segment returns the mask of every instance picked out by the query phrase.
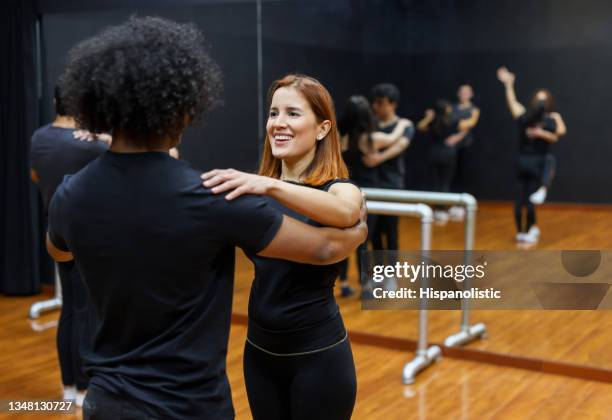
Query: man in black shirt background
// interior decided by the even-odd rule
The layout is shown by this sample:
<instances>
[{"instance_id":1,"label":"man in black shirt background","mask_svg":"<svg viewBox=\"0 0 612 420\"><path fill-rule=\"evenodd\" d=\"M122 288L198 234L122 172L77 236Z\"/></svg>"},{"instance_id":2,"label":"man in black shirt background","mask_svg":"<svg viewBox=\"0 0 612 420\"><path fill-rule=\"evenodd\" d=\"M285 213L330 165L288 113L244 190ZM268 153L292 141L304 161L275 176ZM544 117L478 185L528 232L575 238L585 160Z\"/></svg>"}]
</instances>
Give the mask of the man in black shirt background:
<instances>
[{"instance_id":1,"label":"man in black shirt background","mask_svg":"<svg viewBox=\"0 0 612 420\"><path fill-rule=\"evenodd\" d=\"M415 133L415 129L412 121L408 120L408 124L403 133L393 144L376 154L369 156L366 161L366 165L376 167L378 171L379 188L398 189L404 189L405 166L404 153ZM372 106L377 122L377 130L386 133L392 133L400 121L396 111L400 98L400 91L395 85L388 83L382 83L373 87L371 94L372 100ZM398 250L398 230L399 218L395 216L378 216L372 237L372 245L375 250Z\"/></svg>"},{"instance_id":2,"label":"man in black shirt background","mask_svg":"<svg viewBox=\"0 0 612 420\"><path fill-rule=\"evenodd\" d=\"M54 92L54 105L56 117L53 122L42 127L34 132L31 142L31 178L38 186L42 195L45 212L47 212L51 198L57 188L61 183L65 175L77 172L108 149L110 141L108 136L92 136L90 141L81 141L75 137L75 120L67 114L61 98L59 87L56 86Z\"/></svg>"},{"instance_id":3,"label":"man in black shirt background","mask_svg":"<svg viewBox=\"0 0 612 420\"><path fill-rule=\"evenodd\" d=\"M90 320L93 338L82 353L90 384L83 408L84 419L118 419L136 416L170 419L230 419L234 417L225 361L230 323L235 245L257 255L313 264L328 264L342 260L366 238L365 222L348 229L317 228L280 214L263 197L245 196L229 201L202 186L200 172L169 156L168 151L179 143L184 130L214 104L221 86L219 69L208 55L202 35L195 27L156 18L134 18L77 45L71 52L63 83L66 104L82 127L92 132L114 132L110 150L74 176L65 179L50 203L48 250L57 261L75 260L91 297Z\"/></svg>"},{"instance_id":4,"label":"man in black shirt background","mask_svg":"<svg viewBox=\"0 0 612 420\"><path fill-rule=\"evenodd\" d=\"M82 141L74 137L75 129L75 120L67 114L57 85L54 92L54 104L56 116L53 122L36 130L31 140L31 178L38 186L42 196L46 217L51 199L66 174L76 173L97 157L108 150L108 142L95 138L90 141ZM73 261L58 263L57 267L61 285L62 297L62 305L57 332L57 348L62 380L64 388L63 398L67 400L75 400L78 407L82 404L88 384L88 380L83 371L80 353L80 343L87 334L85 327L85 316L87 304L87 294L77 269Z\"/></svg>"}]
</instances>

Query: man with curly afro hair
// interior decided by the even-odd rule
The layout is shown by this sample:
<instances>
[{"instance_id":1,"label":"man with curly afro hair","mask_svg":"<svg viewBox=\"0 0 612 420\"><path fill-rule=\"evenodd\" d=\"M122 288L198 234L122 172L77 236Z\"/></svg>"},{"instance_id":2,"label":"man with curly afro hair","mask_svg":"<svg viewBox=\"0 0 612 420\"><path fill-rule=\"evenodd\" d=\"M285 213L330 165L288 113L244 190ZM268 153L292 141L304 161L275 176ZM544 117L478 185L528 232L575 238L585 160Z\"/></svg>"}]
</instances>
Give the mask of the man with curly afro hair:
<instances>
[{"instance_id":1,"label":"man with curly afro hair","mask_svg":"<svg viewBox=\"0 0 612 420\"><path fill-rule=\"evenodd\" d=\"M202 35L195 27L158 18L133 18L77 45L71 50L62 83L65 106L81 128L94 132L112 133L112 148L74 175L66 177L50 201L47 248L56 261L75 261L91 299L89 320L92 337L83 344L82 358L90 384L83 407L84 419L162 418L167 419L232 419L234 414L226 371L226 358L231 310L235 245L261 256L314 264L331 264L348 256L365 237L368 231L363 221L351 229L316 228L282 215L265 198L251 195L230 201L202 186L200 172L168 155L168 150L179 142L185 128L200 118L217 100L220 90L220 71L207 52Z\"/></svg>"}]
</instances>

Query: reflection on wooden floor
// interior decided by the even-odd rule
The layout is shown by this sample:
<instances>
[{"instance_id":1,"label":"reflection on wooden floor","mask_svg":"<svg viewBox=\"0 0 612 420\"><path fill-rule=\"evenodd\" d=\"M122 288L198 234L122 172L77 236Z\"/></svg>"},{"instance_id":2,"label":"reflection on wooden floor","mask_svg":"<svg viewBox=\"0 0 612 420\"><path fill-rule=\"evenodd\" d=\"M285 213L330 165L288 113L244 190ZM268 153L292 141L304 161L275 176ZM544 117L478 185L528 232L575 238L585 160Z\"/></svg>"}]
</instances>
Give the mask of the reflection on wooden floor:
<instances>
[{"instance_id":1,"label":"reflection on wooden floor","mask_svg":"<svg viewBox=\"0 0 612 420\"><path fill-rule=\"evenodd\" d=\"M444 358L419 376L414 386L403 386L400 379L403 366L413 356L409 352L352 343L358 374L358 393L354 419L374 420L439 419L612 419L612 385L473 362ZM612 312L477 311L472 320L487 323L489 339L469 344L470 348L608 367L612 369ZM55 342L57 312L45 316L36 323L38 331L34 331L26 317L29 306L41 296L22 298L0 297L0 400L35 399L58 399L61 394ZM612 249L612 211L580 208L545 208L538 213L543 236L539 249ZM358 299L339 300L348 329L402 338L416 338L416 313L408 311L361 311ZM509 205L480 205L476 242L478 249L505 250L516 249L513 240L512 213ZM233 323L229 345L228 368L238 420L251 419L242 378L242 353L246 331L244 325ZM439 342L458 329L459 312L438 311L430 313L430 336L432 341ZM242 255L238 260L234 311L245 315L252 269ZM433 244L435 249L461 249L462 224L434 228ZM401 248L418 249L418 224L406 218L401 225ZM27 419L34 418L65 419L64 415L49 416L15 415L0 412L0 419ZM354 269L351 282L356 285Z\"/></svg>"},{"instance_id":2,"label":"reflection on wooden floor","mask_svg":"<svg viewBox=\"0 0 612 420\"><path fill-rule=\"evenodd\" d=\"M353 418L357 420L431 420L492 418L499 419L609 419L612 412L612 385L477 363L444 359L420 375L415 386L402 386L400 379L403 366L409 356L406 352L365 345L353 344L358 380L357 401ZM25 315L31 303L40 297L16 298L0 297L0 306L3 310L0 316L0 364L2 371L0 378L0 400L57 399L61 396L59 371L55 349L55 326L39 332L33 331ZM242 354L246 331L245 326L234 324L231 331L228 359L228 368L237 420L251 419L242 373ZM53 419L80 418L80 413L73 416L0 413L0 419ZM43 317L41 324L57 320L56 312Z\"/></svg>"}]
</instances>

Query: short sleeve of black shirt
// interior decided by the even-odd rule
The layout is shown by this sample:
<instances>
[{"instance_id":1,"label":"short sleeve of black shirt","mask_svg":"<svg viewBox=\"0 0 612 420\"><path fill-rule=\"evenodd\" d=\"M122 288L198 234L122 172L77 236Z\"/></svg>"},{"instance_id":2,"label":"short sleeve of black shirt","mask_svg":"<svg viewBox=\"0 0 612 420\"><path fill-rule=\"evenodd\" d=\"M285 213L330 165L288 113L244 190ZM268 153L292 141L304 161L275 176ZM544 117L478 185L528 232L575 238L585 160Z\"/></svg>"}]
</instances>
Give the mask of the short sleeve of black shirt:
<instances>
[{"instance_id":1,"label":"short sleeve of black shirt","mask_svg":"<svg viewBox=\"0 0 612 420\"><path fill-rule=\"evenodd\" d=\"M72 129L57 127L49 124L40 128L33 134L31 144L31 165L38 175L38 186L42 196L46 214L48 211L51 199L55 191L67 174L75 174L92 161L108 150L109 146L105 142L98 140L90 141L81 141L74 138Z\"/></svg>"},{"instance_id":2,"label":"short sleeve of black shirt","mask_svg":"<svg viewBox=\"0 0 612 420\"><path fill-rule=\"evenodd\" d=\"M338 276L338 264L313 265L259 256L247 253L248 257L253 261L255 268L255 277L252 285L249 302L249 336L251 341L272 352L287 353L307 351L335 343L346 334L343 327L338 330L336 322L329 322L339 316L338 309L333 292L335 281ZM270 198L271 205L287 216L316 227L321 224L286 207ZM316 186L307 186L322 191L328 191L336 183L349 183L356 185L350 179L337 178ZM281 337L283 332L292 331L296 333L287 341Z\"/></svg>"},{"instance_id":3,"label":"short sleeve of black shirt","mask_svg":"<svg viewBox=\"0 0 612 420\"><path fill-rule=\"evenodd\" d=\"M246 251L256 254L265 248L272 240L280 228L283 219L283 215L272 207L267 200L262 197L250 195L244 195L231 201L227 201L223 198L222 208L219 214L222 218L217 221L218 227L223 229L221 234L228 243L235 244Z\"/></svg>"},{"instance_id":4,"label":"short sleeve of black shirt","mask_svg":"<svg viewBox=\"0 0 612 420\"><path fill-rule=\"evenodd\" d=\"M404 152L380 164L377 168L379 172L379 187L384 188L391 188L402 189L404 186L404 175L405 171ZM414 126L411 122L405 129L402 136L410 140L413 138L415 130ZM398 123L396 121L395 123L384 127L379 127L379 131L386 133L392 133Z\"/></svg>"},{"instance_id":5,"label":"short sleeve of black shirt","mask_svg":"<svg viewBox=\"0 0 612 420\"><path fill-rule=\"evenodd\" d=\"M414 124L411 123L408 127L405 128L404 132L403 137L405 137L409 140L413 140L411 139L413 138L415 133L415 129Z\"/></svg>"},{"instance_id":6,"label":"short sleeve of black shirt","mask_svg":"<svg viewBox=\"0 0 612 420\"><path fill-rule=\"evenodd\" d=\"M320 187L318 188L324 191L328 192L331 187L335 184L340 183L346 183L354 185L356 188L360 189L358 185L352 180L348 178L337 178L327 182Z\"/></svg>"}]
</instances>

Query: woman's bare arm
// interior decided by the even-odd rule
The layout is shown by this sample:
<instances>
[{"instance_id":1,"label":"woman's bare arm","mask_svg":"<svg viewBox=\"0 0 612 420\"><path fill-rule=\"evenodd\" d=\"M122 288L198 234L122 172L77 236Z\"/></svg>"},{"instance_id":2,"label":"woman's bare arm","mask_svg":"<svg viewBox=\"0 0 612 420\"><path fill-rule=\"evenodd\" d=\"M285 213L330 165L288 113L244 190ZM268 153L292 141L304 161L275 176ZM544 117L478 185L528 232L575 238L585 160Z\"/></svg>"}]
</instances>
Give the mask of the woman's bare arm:
<instances>
[{"instance_id":1,"label":"woman's bare arm","mask_svg":"<svg viewBox=\"0 0 612 420\"><path fill-rule=\"evenodd\" d=\"M213 170L202 175L205 187L211 188L214 193L222 193L230 191L225 198L230 200L244 194L268 195L287 207L301 214L326 226L344 228L352 226L358 221L362 198L360 189L351 183L337 183L331 186L328 192L309 187L281 181L273 178L228 169L224 170Z\"/></svg>"},{"instance_id":2,"label":"woman's bare arm","mask_svg":"<svg viewBox=\"0 0 612 420\"><path fill-rule=\"evenodd\" d=\"M500 67L497 71L497 76L500 81L504 85L505 91L506 101L509 109L514 119L518 118L525 113L525 107L517 100L515 91L514 86L515 79L515 75L509 71L506 67Z\"/></svg>"}]
</instances>

